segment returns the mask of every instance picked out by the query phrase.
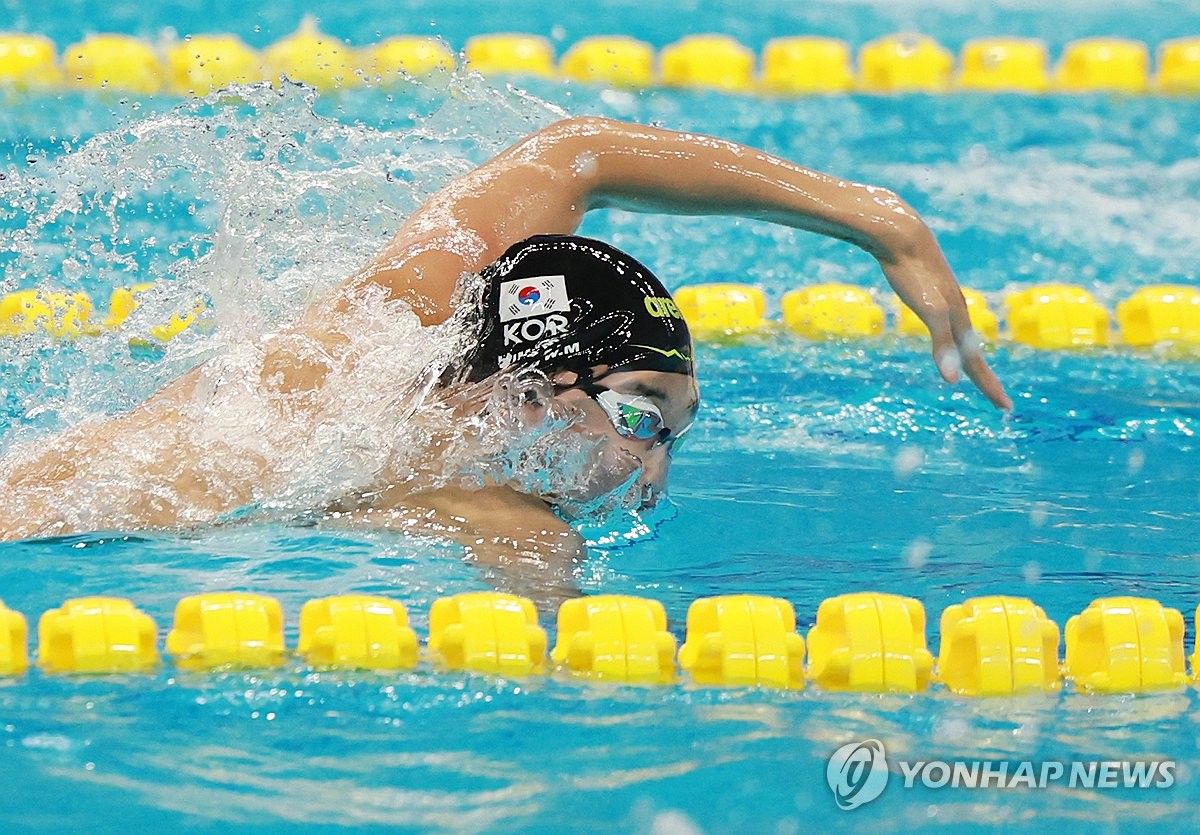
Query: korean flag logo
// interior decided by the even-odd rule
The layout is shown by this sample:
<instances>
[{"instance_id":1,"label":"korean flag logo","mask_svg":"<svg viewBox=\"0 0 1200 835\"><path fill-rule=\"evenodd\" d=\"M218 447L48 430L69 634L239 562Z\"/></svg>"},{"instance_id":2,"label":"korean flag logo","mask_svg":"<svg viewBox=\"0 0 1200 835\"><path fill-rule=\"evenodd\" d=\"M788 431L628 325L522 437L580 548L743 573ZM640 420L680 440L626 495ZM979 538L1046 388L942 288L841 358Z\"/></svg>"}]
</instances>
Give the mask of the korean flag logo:
<instances>
[{"instance_id":1,"label":"korean flag logo","mask_svg":"<svg viewBox=\"0 0 1200 835\"><path fill-rule=\"evenodd\" d=\"M555 312L569 313L570 309L570 299L565 286L565 276L546 276L503 282L500 287L499 309L501 323Z\"/></svg>"}]
</instances>

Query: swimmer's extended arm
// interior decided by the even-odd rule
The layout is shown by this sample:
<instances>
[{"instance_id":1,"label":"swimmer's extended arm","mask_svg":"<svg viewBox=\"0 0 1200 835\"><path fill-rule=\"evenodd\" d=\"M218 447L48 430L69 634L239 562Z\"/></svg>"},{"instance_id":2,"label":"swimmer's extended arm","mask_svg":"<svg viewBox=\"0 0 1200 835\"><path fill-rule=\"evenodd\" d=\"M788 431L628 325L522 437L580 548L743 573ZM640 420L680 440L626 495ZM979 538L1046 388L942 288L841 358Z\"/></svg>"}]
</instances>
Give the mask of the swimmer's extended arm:
<instances>
[{"instance_id":1,"label":"swimmer's extended arm","mask_svg":"<svg viewBox=\"0 0 1200 835\"><path fill-rule=\"evenodd\" d=\"M765 220L844 239L874 255L897 294L930 328L937 367L946 381L957 382L960 366L997 407L1011 408L1011 402L980 352L961 291L932 233L912 208L891 191L831 177L750 148L708 136L674 132L586 116L561 121L530 136L438 193L405 224L388 248L348 286L377 282L411 303L426 322L442 321L450 314L455 283L462 272L477 272L517 241L534 234L573 232L588 209L604 207L683 214L726 214Z\"/></svg>"}]
</instances>

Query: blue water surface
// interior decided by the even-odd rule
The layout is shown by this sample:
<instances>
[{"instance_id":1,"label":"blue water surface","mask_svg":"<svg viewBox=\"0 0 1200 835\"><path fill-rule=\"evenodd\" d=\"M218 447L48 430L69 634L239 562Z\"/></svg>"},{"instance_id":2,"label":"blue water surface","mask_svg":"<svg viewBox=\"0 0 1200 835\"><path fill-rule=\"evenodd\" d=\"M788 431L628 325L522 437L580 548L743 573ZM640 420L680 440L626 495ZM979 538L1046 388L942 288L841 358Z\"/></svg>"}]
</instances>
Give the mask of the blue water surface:
<instances>
[{"instance_id":1,"label":"blue water surface","mask_svg":"<svg viewBox=\"0 0 1200 835\"><path fill-rule=\"evenodd\" d=\"M559 677L514 680L432 671L393 675L314 672L294 663L276 672L69 678L32 672L0 683L0 820L13 829L387 827L402 830L750 832L1004 828L1128 830L1195 826L1200 805L1196 691L1105 698L1077 693L970 701L937 689L915 696L591 685ZM941 383L920 340L890 336L866 343L812 343L781 335L698 346L703 411L673 466L671 501L629 545L600 541L574 575L581 593L630 593L660 600L680 641L689 602L712 594L759 593L791 600L806 633L823 598L868 588L922 600L935 654L945 607L981 593L1029 596L1061 626L1098 596L1146 595L1185 613L1189 655L1199 594L1200 363L1185 354L1115 349L1046 354L1002 340L987 354L1017 403L1011 415L998 414L971 388ZM699 92L621 92L530 80L519 86L569 113L592 113L721 135L839 175L896 189L928 219L963 284L984 291L998 308L1003 292L1045 280L1082 284L1110 308L1142 285L1196 282L1200 252L1200 102L1194 99L978 95L766 99ZM205 190L219 179L210 157L153 185L135 182L161 165L137 156L151 124L169 139L176 100L71 96L13 97L0 112L3 167L21 199L1 205L3 290L40 286L85 289L97 296L132 280L178 280L173 264L208 253L223 197ZM455 545L431 538L267 520L177 532L118 531L0 545L0 598L31 620L72 596L128 596L166 631L181 596L239 588L278 597L292 647L305 600L340 593L379 593L404 602L422 635L433 599L495 583ZM1174 3L768 3L606 4L562 10L531 3L408 2L320 9L323 27L358 44L403 31L434 32L458 47L469 34L506 29L541 32L564 44L591 33L623 31L661 45L693 31L727 31L756 48L775 34L820 33L861 41L916 27L955 47L970 37L997 33L1042 36L1055 48L1078 36L1119 33L1152 42L1200 31L1200 4ZM746 220L652 217L610 211L588 217L583 232L610 240L652 266L671 288L707 281L746 281L764 287L773 316L784 292L809 281L844 281L870 287L891 304L873 260L846 244ZM0 348L0 447L66 426L85 413L122 410L216 349L217 335L194 334L164 357L133 352L116 339L98 348L23 342ZM839 812L824 778L827 758L841 743L880 738L893 756L914 759L1177 760L1177 782L1170 789L902 789L897 772L881 798L854 812ZM247 125L282 125L316 151L271 163L280 183L368 150L411 179L412 127L454 117L459 87L320 96L285 98L285 117L250 112ZM0 27L45 32L62 45L89 32L234 31L259 47L293 30L305 5L281 2L247 13L236 3L9 3L0 6ZM551 116L534 98L502 89L504 119L463 126L470 141L443 154L472 163ZM80 194L96 198L76 213L48 219L57 168L95 136L105 140ZM330 215L362 214L362 239L377 242L411 206L358 195ZM263 254L263 274L206 288L210 302L275 297L269 269L288 267L283 248ZM451 162L420 169L434 187L457 170ZM269 324L288 315L265 305L257 312Z\"/></svg>"}]
</instances>

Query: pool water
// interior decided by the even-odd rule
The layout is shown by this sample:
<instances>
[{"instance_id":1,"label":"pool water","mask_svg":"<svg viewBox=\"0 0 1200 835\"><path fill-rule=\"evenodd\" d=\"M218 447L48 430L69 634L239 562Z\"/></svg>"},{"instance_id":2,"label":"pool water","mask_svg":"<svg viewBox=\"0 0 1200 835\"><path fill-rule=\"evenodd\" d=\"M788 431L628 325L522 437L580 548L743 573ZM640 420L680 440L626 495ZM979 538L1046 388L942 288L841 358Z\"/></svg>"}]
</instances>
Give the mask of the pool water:
<instances>
[{"instance_id":1,"label":"pool water","mask_svg":"<svg viewBox=\"0 0 1200 835\"><path fill-rule=\"evenodd\" d=\"M116 335L61 345L30 338L0 342L0 449L135 402L199 360L229 354L245 333L269 330L358 266L430 190L560 112L593 113L719 134L830 172L896 189L929 219L962 283L991 297L1043 280L1083 284L1109 307L1148 283L1196 284L1200 250L1200 100L1146 97L858 96L777 100L688 92L625 93L531 81L522 93L456 77L409 90L318 96L296 89L203 103L65 95L13 100L0 112L3 291L36 286L87 290L102 301L111 287L161 279L134 327L206 297L215 327L185 334L162 353L132 351ZM830 829L1007 826L1125 829L1195 825L1199 798L1195 689L1145 696L1054 695L970 701L936 689L914 697L586 684L557 677L515 680L421 670L400 676L316 673L295 664L277 672L66 678L34 672L0 685L0 820L16 829L350 826L429 830L803 831L815 821ZM891 335L871 342L818 344L779 335L698 346L703 411L674 464L670 504L645 521L622 517L585 530L595 544L573 578L580 593L630 593L662 601L678 638L691 600L727 592L775 595L793 602L803 632L825 597L869 589L913 596L925 603L933 649L943 608L981 593L1029 596L1060 625L1101 595L1151 596L1191 617L1200 601L1199 362L1183 355L1117 349L1050 354L1003 342L988 354L1017 404L1011 416L997 413L971 388L940 383L922 342ZM494 582L455 545L430 537L292 523L293 505L261 518L176 532L115 531L0 545L0 598L31 620L71 596L128 596L166 631L179 598L204 591L250 589L280 598L292 647L303 601L340 592L382 594L404 602L422 636L433 599ZM731 3L689 3L698 20L756 46L783 28L862 40L915 25L954 48L969 36L1018 32L1051 42L1116 31L1152 42L1200 30L1200 10L1181 2L1134 14L1131 4L945 3L766 3L762 20L740 17ZM846 280L888 296L872 260L845 244L745 220L652 217L612 212L591 215L582 232L609 240L650 265L670 287L728 279L762 286L776 315L781 294L804 283ZM839 812L824 779L827 757L842 743L874 736L907 760L1177 760L1172 789L898 789L856 812ZM679 6L647 12L613 1L589 21L536 8L415 3L330 12L325 28L363 43L428 20L457 47L472 32L519 28L567 39L619 29L661 45L683 34ZM152 35L162 26L201 30L197 10L72 2L62 7L95 27ZM251 25L230 5L216 17L258 47L289 32L300 11L276 3ZM79 36L69 15L19 10L14 25L51 34L61 46Z\"/></svg>"}]
</instances>

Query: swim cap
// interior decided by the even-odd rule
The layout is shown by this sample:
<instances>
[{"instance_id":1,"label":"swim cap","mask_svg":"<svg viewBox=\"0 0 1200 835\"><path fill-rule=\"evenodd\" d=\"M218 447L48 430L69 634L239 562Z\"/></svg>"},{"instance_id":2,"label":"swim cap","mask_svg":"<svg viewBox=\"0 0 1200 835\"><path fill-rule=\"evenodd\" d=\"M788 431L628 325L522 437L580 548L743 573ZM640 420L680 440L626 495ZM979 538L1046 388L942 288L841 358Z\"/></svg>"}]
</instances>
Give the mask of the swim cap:
<instances>
[{"instance_id":1,"label":"swim cap","mask_svg":"<svg viewBox=\"0 0 1200 835\"><path fill-rule=\"evenodd\" d=\"M632 257L603 242L578 236L538 235L516 244L481 272L486 284L483 301L484 324L478 350L468 359L468 379L475 382L510 366L536 367L548 374L566 370L589 376L591 367L605 365L610 370L650 370L693 374L692 347L687 325L667 290L649 270Z\"/></svg>"}]
</instances>

